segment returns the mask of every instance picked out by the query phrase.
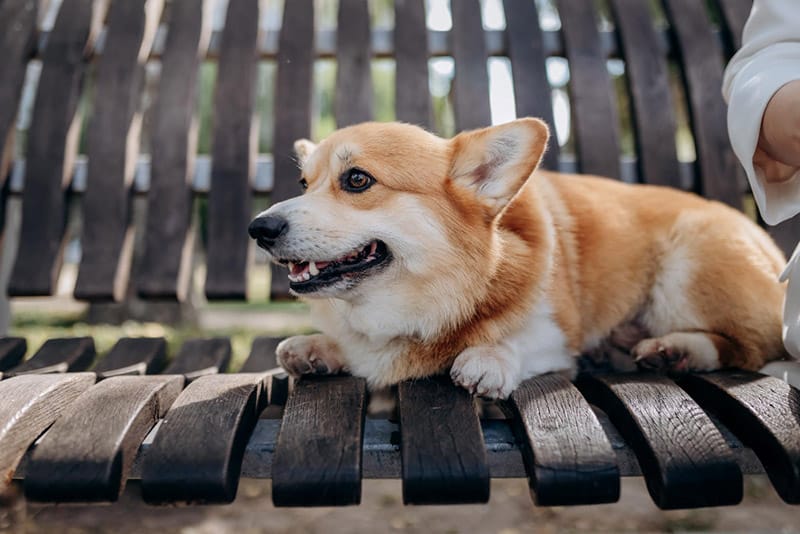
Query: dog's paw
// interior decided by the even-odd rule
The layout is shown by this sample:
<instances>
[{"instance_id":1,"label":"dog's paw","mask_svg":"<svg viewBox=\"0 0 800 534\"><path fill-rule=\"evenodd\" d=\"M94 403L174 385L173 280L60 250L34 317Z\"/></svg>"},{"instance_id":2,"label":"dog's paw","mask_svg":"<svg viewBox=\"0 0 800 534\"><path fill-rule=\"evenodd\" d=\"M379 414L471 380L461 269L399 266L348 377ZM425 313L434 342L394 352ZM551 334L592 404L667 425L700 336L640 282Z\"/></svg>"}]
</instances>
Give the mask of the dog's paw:
<instances>
[{"instance_id":1,"label":"dog's paw","mask_svg":"<svg viewBox=\"0 0 800 534\"><path fill-rule=\"evenodd\" d=\"M450 376L454 383L466 389L472 394L494 399L506 399L519 383L519 370L510 357L500 348L488 346L468 347L458 355L451 369Z\"/></svg>"},{"instance_id":2,"label":"dog's paw","mask_svg":"<svg viewBox=\"0 0 800 534\"><path fill-rule=\"evenodd\" d=\"M293 376L297 377L304 374L334 374L344 369L341 352L336 342L321 333L312 335L296 336L283 340L276 349L276 354L279 365Z\"/></svg>"},{"instance_id":3,"label":"dog's paw","mask_svg":"<svg viewBox=\"0 0 800 534\"><path fill-rule=\"evenodd\" d=\"M641 370L660 372L676 372L680 373L689 371L689 356L687 352L684 348L674 345L661 338L651 338L640 341L632 350L632 354L636 364Z\"/></svg>"}]
</instances>

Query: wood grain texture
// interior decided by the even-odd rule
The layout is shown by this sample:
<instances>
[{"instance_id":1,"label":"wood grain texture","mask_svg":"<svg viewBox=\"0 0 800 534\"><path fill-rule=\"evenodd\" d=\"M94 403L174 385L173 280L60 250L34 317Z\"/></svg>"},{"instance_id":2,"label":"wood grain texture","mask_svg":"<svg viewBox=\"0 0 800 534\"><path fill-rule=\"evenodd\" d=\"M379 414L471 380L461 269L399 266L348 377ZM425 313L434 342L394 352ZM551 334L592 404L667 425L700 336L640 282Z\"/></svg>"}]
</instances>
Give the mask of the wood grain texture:
<instances>
[{"instance_id":1,"label":"wood grain texture","mask_svg":"<svg viewBox=\"0 0 800 534\"><path fill-rule=\"evenodd\" d=\"M91 373L71 373L66 375L56 374L34 375L19 376L0 382L0 397L3 401L0 405L0 477L0 487L7 487L20 460L28 448L39 435L53 423L74 400L95 383L95 375Z\"/></svg>"},{"instance_id":2,"label":"wood grain texture","mask_svg":"<svg viewBox=\"0 0 800 534\"><path fill-rule=\"evenodd\" d=\"M395 21L394 38L396 69L395 80L395 110L397 120L421 126L430 130L432 124L432 114L431 97L429 92L428 51L425 5L424 0L395 0Z\"/></svg>"},{"instance_id":3,"label":"wood grain texture","mask_svg":"<svg viewBox=\"0 0 800 534\"><path fill-rule=\"evenodd\" d=\"M730 56L736 50L741 49L743 28L752 8L753 0L717 0L724 23L724 27L730 43L733 49L728 51Z\"/></svg>"},{"instance_id":4,"label":"wood grain texture","mask_svg":"<svg viewBox=\"0 0 800 534\"><path fill-rule=\"evenodd\" d=\"M34 103L32 121L26 137L26 167L18 250L8 287L8 294L14 296L39 296L52 295L61 266L66 215L66 190L71 176L79 126L76 114L87 64L87 50L93 38L93 0L68 0L62 4L42 56L42 69Z\"/></svg>"},{"instance_id":5,"label":"wood grain texture","mask_svg":"<svg viewBox=\"0 0 800 534\"><path fill-rule=\"evenodd\" d=\"M151 0L147 2L114 2L109 11L104 49L97 62L94 89L94 103L87 134L88 169L86 190L82 197L81 258L74 294L76 298L95 301L122 301L127 290L131 266L133 241L130 207L130 189L137 159L141 120L139 106L144 79L144 67L161 13L164 0Z\"/></svg>"},{"instance_id":6,"label":"wood grain texture","mask_svg":"<svg viewBox=\"0 0 800 534\"><path fill-rule=\"evenodd\" d=\"M562 25L562 34L570 71L569 89L579 172L615 178L620 178L619 157L620 153L618 117L613 88L607 70L598 30L596 11L593 4L580 0L557 0L557 6Z\"/></svg>"},{"instance_id":7,"label":"wood grain texture","mask_svg":"<svg viewBox=\"0 0 800 534\"><path fill-rule=\"evenodd\" d=\"M164 53L162 59L161 77L153 106L151 132L151 178L144 241L144 250L136 284L137 293L144 298L184 300L189 284L193 243L193 232L191 227L192 199L190 186L195 154L196 132L194 121L197 77L201 58L205 51L208 29L203 17L203 9L199 9L196 0L173 0Z\"/></svg>"},{"instance_id":8,"label":"wood grain texture","mask_svg":"<svg viewBox=\"0 0 800 534\"><path fill-rule=\"evenodd\" d=\"M550 170L557 170L559 150L553 115L551 88L548 81L546 69L546 58L536 4L526 0L505 0L504 5L507 26L506 31L508 42L508 53L511 64L517 117L537 117L542 119L548 124L551 134L547 150L543 156L541 167Z\"/></svg>"},{"instance_id":9,"label":"wood grain texture","mask_svg":"<svg viewBox=\"0 0 800 534\"><path fill-rule=\"evenodd\" d=\"M667 60L657 33L647 4L638 0L611 0L610 5L614 17L626 63L628 91L630 95L640 180L644 183L680 187L681 183L675 142L676 127L669 82Z\"/></svg>"},{"instance_id":10,"label":"wood grain texture","mask_svg":"<svg viewBox=\"0 0 800 534\"><path fill-rule=\"evenodd\" d=\"M366 407L366 385L364 379L342 376L304 377L297 381L285 408L272 465L272 495L275 506L337 506L359 504L361 496L362 448Z\"/></svg>"},{"instance_id":11,"label":"wood grain texture","mask_svg":"<svg viewBox=\"0 0 800 534\"><path fill-rule=\"evenodd\" d=\"M231 346L229 338L194 339L184 342L178 353L164 370L162 374L183 374L187 380L193 380L202 376L221 373L225 371L230 363L231 353Z\"/></svg>"},{"instance_id":12,"label":"wood grain texture","mask_svg":"<svg viewBox=\"0 0 800 534\"><path fill-rule=\"evenodd\" d=\"M777 378L744 371L723 371L711 374L691 375L684 378L679 384L703 407L709 409L748 446L752 448L758 456L779 495L789 504L800 504L800 391Z\"/></svg>"},{"instance_id":13,"label":"wood grain texture","mask_svg":"<svg viewBox=\"0 0 800 534\"><path fill-rule=\"evenodd\" d=\"M167 346L165 338L120 338L105 357L101 359L92 370L97 373L99 378L108 378L113 376L153 374L163 368L165 363Z\"/></svg>"},{"instance_id":14,"label":"wood grain texture","mask_svg":"<svg viewBox=\"0 0 800 534\"><path fill-rule=\"evenodd\" d=\"M45 502L112 502L118 499L125 485L138 449L147 434L178 396L183 386L183 376L131 376L110 378L91 387L73 402L56 421L32 453L26 467L24 487L27 500Z\"/></svg>"},{"instance_id":15,"label":"wood grain texture","mask_svg":"<svg viewBox=\"0 0 800 534\"><path fill-rule=\"evenodd\" d=\"M275 100L274 159L274 185L270 199L273 204L302 193L298 183L300 174L295 163L293 145L296 139L310 137L311 125L311 108L314 29L314 9L313 0L295 0L285 3L279 41ZM284 299L289 297L289 284L285 269L272 264L271 299Z\"/></svg>"},{"instance_id":16,"label":"wood grain texture","mask_svg":"<svg viewBox=\"0 0 800 534\"><path fill-rule=\"evenodd\" d=\"M456 129L460 131L489 126L491 121L487 64L488 59L481 18L481 7L478 0L461 0L451 3L453 26L451 33L453 41L453 56L455 67L455 76L452 90Z\"/></svg>"},{"instance_id":17,"label":"wood grain texture","mask_svg":"<svg viewBox=\"0 0 800 534\"><path fill-rule=\"evenodd\" d=\"M208 199L207 270L205 292L208 299L246 299L248 253L250 240L246 230L252 215L251 179L255 168L257 129L254 124L259 8L259 0L231 0L228 5L225 30L223 31L214 101L214 135L212 149L211 187Z\"/></svg>"},{"instance_id":18,"label":"wood grain texture","mask_svg":"<svg viewBox=\"0 0 800 534\"><path fill-rule=\"evenodd\" d=\"M691 125L695 141L697 157L696 165L700 180L697 186L705 197L722 201L738 209L742 207L742 187L744 183L743 175L731 148L727 132L726 109L721 93L723 66L720 46L711 26L705 3L692 0L664 0L664 9L673 30L688 96Z\"/></svg>"},{"instance_id":19,"label":"wood grain texture","mask_svg":"<svg viewBox=\"0 0 800 534\"><path fill-rule=\"evenodd\" d=\"M6 376L13 376L33 373L38 374L83 371L89 368L95 357L95 350L93 338L88 337L79 338L56 338L47 340L30 358L8 372Z\"/></svg>"},{"instance_id":20,"label":"wood grain texture","mask_svg":"<svg viewBox=\"0 0 800 534\"><path fill-rule=\"evenodd\" d=\"M25 338L13 337L4 337L0 339L0 371L6 371L18 365L22 360L27 351L27 342Z\"/></svg>"},{"instance_id":21,"label":"wood grain texture","mask_svg":"<svg viewBox=\"0 0 800 534\"><path fill-rule=\"evenodd\" d=\"M512 394L508 402L523 443L523 454L535 503L541 506L555 506L609 503L619 501L620 487L620 476L615 454L608 439L592 409L568 379L558 374L551 374L530 379L522 383Z\"/></svg>"},{"instance_id":22,"label":"wood grain texture","mask_svg":"<svg viewBox=\"0 0 800 534\"><path fill-rule=\"evenodd\" d=\"M474 401L467 391L454 385L447 377L436 377L429 379L401 383L398 388L399 413L400 417L403 499L405 504L450 504L483 503L489 501L490 479L484 442Z\"/></svg>"},{"instance_id":23,"label":"wood grain texture","mask_svg":"<svg viewBox=\"0 0 800 534\"><path fill-rule=\"evenodd\" d=\"M337 72L336 77L335 112L337 127L342 127L371 120L372 116L373 91L371 73L371 43L370 24L367 0L340 0L339 5L337 31Z\"/></svg>"},{"instance_id":24,"label":"wood grain texture","mask_svg":"<svg viewBox=\"0 0 800 534\"><path fill-rule=\"evenodd\" d=\"M235 499L245 447L257 420L261 406L264 374L234 374L201 377L187 387L167 412L143 462L141 482L142 498L149 503L229 503Z\"/></svg>"},{"instance_id":25,"label":"wood grain texture","mask_svg":"<svg viewBox=\"0 0 800 534\"><path fill-rule=\"evenodd\" d=\"M739 504L742 498L743 488L742 473L722 435L702 409L680 388L667 377L643 374L584 376L578 384L588 401L605 411L614 425L634 450L646 481L649 492L656 505L663 509L691 508Z\"/></svg>"}]
</instances>

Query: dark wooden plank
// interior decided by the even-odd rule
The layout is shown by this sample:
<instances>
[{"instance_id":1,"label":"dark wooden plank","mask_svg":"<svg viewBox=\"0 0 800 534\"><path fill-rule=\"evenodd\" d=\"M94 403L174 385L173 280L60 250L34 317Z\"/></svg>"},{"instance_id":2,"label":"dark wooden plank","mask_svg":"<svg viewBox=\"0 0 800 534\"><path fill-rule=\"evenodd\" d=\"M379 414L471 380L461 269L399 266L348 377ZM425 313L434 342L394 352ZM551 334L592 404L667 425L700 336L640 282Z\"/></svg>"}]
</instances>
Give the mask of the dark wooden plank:
<instances>
[{"instance_id":1,"label":"dark wooden plank","mask_svg":"<svg viewBox=\"0 0 800 534\"><path fill-rule=\"evenodd\" d=\"M42 69L34 104L32 121L26 138L26 165L21 224L17 254L7 291L11 296L27 295L32 296L49 295L53 293L61 266L66 215L65 192L71 177L80 124L76 113L87 63L87 50L93 40L93 0L70 0L62 4L42 57Z\"/></svg>"},{"instance_id":2,"label":"dark wooden plank","mask_svg":"<svg viewBox=\"0 0 800 534\"><path fill-rule=\"evenodd\" d=\"M788 503L800 505L800 391L781 380L756 373L741 371L723 371L718 373L686 376L680 383L703 407L709 409L748 446L755 451L780 496Z\"/></svg>"},{"instance_id":3,"label":"dark wooden plank","mask_svg":"<svg viewBox=\"0 0 800 534\"><path fill-rule=\"evenodd\" d=\"M36 353L28 359L8 372L6 376L13 376L25 374L61 373L87 370L95 358L95 350L93 338L87 337L78 337L76 338L59 338L47 340Z\"/></svg>"},{"instance_id":4,"label":"dark wooden plank","mask_svg":"<svg viewBox=\"0 0 800 534\"><path fill-rule=\"evenodd\" d=\"M574 127L577 161L580 172L616 178L620 177L619 157L620 153L619 136L619 125L614 92L606 66L606 58L603 52L598 30L596 11L593 3L582 0L557 0L557 6L562 25L562 34L570 71L569 91L571 99L571 115Z\"/></svg>"},{"instance_id":5,"label":"dark wooden plank","mask_svg":"<svg viewBox=\"0 0 800 534\"><path fill-rule=\"evenodd\" d=\"M270 199L273 204L300 194L301 190L298 184L299 172L295 163L293 144L297 139L310 137L314 27L314 9L313 0L295 0L285 3L279 41L275 100L274 159L274 185ZM284 268L272 265L271 288L271 297L276 299L289 297L289 282Z\"/></svg>"},{"instance_id":6,"label":"dark wooden plank","mask_svg":"<svg viewBox=\"0 0 800 534\"><path fill-rule=\"evenodd\" d=\"M451 4L453 24L452 33L453 56L455 67L455 77L453 83L453 101L456 129L460 131L489 126L491 122L487 62L488 58L481 19L481 7L478 0L462 0Z\"/></svg>"},{"instance_id":7,"label":"dark wooden plank","mask_svg":"<svg viewBox=\"0 0 800 534\"><path fill-rule=\"evenodd\" d=\"M3 60L0 64L0 188L5 184L13 154L13 143L16 117L28 61L35 45L37 12L37 0L0 2L0 48L3 52Z\"/></svg>"},{"instance_id":8,"label":"dark wooden plank","mask_svg":"<svg viewBox=\"0 0 800 534\"><path fill-rule=\"evenodd\" d=\"M403 499L406 504L448 504L481 503L488 501L490 492L490 479L484 442L479 420L473 399L467 391L452 384L449 378L437 377L429 379L401 383L398 388L399 413L400 417Z\"/></svg>"},{"instance_id":9,"label":"dark wooden plank","mask_svg":"<svg viewBox=\"0 0 800 534\"><path fill-rule=\"evenodd\" d=\"M508 403L522 439L524 459L534 500L539 506L556 506L618 502L620 491L620 476L615 454L608 439L592 409L568 379L558 374L550 374L530 379L522 383L512 394Z\"/></svg>"},{"instance_id":10,"label":"dark wooden plank","mask_svg":"<svg viewBox=\"0 0 800 534\"><path fill-rule=\"evenodd\" d=\"M97 62L94 92L94 106L87 134L88 169L86 190L82 197L81 258L74 294L76 298L96 301L123 300L127 289L131 266L134 230L131 225L130 192L137 158L141 124L139 105L144 79L144 67L161 13L163 2L151 0L147 2L116 2L112 4L108 17L104 50Z\"/></svg>"},{"instance_id":11,"label":"dark wooden plank","mask_svg":"<svg viewBox=\"0 0 800 534\"><path fill-rule=\"evenodd\" d=\"M141 481L142 498L149 503L187 502L192 503L228 503L235 499L245 447L256 423L261 406L265 374L234 374L201 377L189 385L178 398L167 413L143 461Z\"/></svg>"},{"instance_id":12,"label":"dark wooden plank","mask_svg":"<svg viewBox=\"0 0 800 534\"><path fill-rule=\"evenodd\" d=\"M305 377L296 382L294 390L288 399L272 463L272 495L275 506L336 506L358 504L361 498L362 448L366 407L366 385L364 379L342 376Z\"/></svg>"},{"instance_id":13,"label":"dark wooden plank","mask_svg":"<svg viewBox=\"0 0 800 534\"><path fill-rule=\"evenodd\" d=\"M139 375L152 374L163 368L166 358L166 340L162 338L120 338L110 351L92 370L101 378L124 375Z\"/></svg>"},{"instance_id":14,"label":"dark wooden plank","mask_svg":"<svg viewBox=\"0 0 800 534\"><path fill-rule=\"evenodd\" d=\"M742 40L742 35L746 20L749 16L753 2L752 0L717 0L723 19L727 37L732 48L728 55L741 48Z\"/></svg>"},{"instance_id":15,"label":"dark wooden plank","mask_svg":"<svg viewBox=\"0 0 800 534\"><path fill-rule=\"evenodd\" d=\"M24 488L26 499L33 501L56 502L116 502L125 485L138 449L147 434L178 396L183 386L183 376L118 377L105 380L92 387L75 400L56 421L32 453L26 466Z\"/></svg>"},{"instance_id":16,"label":"dark wooden plank","mask_svg":"<svg viewBox=\"0 0 800 534\"><path fill-rule=\"evenodd\" d=\"M548 82L546 67L546 55L544 50L536 3L525 0L505 0L504 5L507 26L506 31L508 42L508 53L511 64L517 117L538 117L544 120L550 128L551 136L542 161L542 167L549 170L558 170L559 145L555 133L555 124L553 116L551 87Z\"/></svg>"},{"instance_id":17,"label":"dark wooden plank","mask_svg":"<svg viewBox=\"0 0 800 534\"><path fill-rule=\"evenodd\" d=\"M230 363L231 353L230 339L225 338L210 338L206 339L194 339L184 342L178 353L163 372L163 374L183 374L187 380L193 380L202 376L224 372Z\"/></svg>"},{"instance_id":18,"label":"dark wooden plank","mask_svg":"<svg viewBox=\"0 0 800 534\"><path fill-rule=\"evenodd\" d=\"M94 384L96 376L92 373L70 373L20 376L0 382L0 396L3 400L0 404L0 475L0 489L7 487L24 453L38 436L51 425L76 398Z\"/></svg>"},{"instance_id":19,"label":"dark wooden plank","mask_svg":"<svg viewBox=\"0 0 800 534\"><path fill-rule=\"evenodd\" d=\"M250 239L245 230L251 219L251 179L255 165L257 131L253 122L255 100L259 9L259 0L231 0L228 5L225 30L223 31L214 101L214 136L212 150L211 186L208 200L207 273L205 292L208 299L246 299L248 254Z\"/></svg>"},{"instance_id":20,"label":"dark wooden plank","mask_svg":"<svg viewBox=\"0 0 800 534\"><path fill-rule=\"evenodd\" d=\"M0 339L0 371L6 371L18 365L22 360L27 351L27 343L26 339L17 337L4 337Z\"/></svg>"},{"instance_id":21,"label":"dark wooden plank","mask_svg":"<svg viewBox=\"0 0 800 534\"><path fill-rule=\"evenodd\" d=\"M611 0L610 4L615 20L626 65L628 91L630 95L637 151L637 163L641 181L645 183L680 187L681 183L675 141L676 127L670 89L666 56L653 23L647 3L636 0Z\"/></svg>"},{"instance_id":22,"label":"dark wooden plank","mask_svg":"<svg viewBox=\"0 0 800 534\"><path fill-rule=\"evenodd\" d=\"M278 337L258 337L254 339L249 356L243 365L239 372L262 372L272 370L279 367L276 357L275 350L277 346L283 339Z\"/></svg>"},{"instance_id":23,"label":"dark wooden plank","mask_svg":"<svg viewBox=\"0 0 800 534\"><path fill-rule=\"evenodd\" d=\"M171 12L164 53L162 59L161 76L152 114L153 120L151 135L151 182L148 194L148 207L144 241L144 250L136 283L137 292L143 297L184 300L189 286L194 231L191 227L192 199L189 183L193 166L196 131L193 122L196 94L196 84L200 63L207 41L208 28L203 19L203 12L194 0L174 0L171 4Z\"/></svg>"},{"instance_id":24,"label":"dark wooden plank","mask_svg":"<svg viewBox=\"0 0 800 534\"><path fill-rule=\"evenodd\" d=\"M673 29L684 80L687 87L691 125L695 141L697 157L696 167L699 172L699 189L704 196L724 202L738 209L742 208L742 195L743 175L731 148L727 132L726 109L720 90L723 70L722 56L719 41L714 34L705 3L692 0L664 0L665 12Z\"/></svg>"},{"instance_id":25,"label":"dark wooden plank","mask_svg":"<svg viewBox=\"0 0 800 534\"><path fill-rule=\"evenodd\" d=\"M424 0L395 0L395 21L394 38L396 69L395 80L395 108L397 120L418 125L430 129L432 122L432 114L431 97L429 92L428 49L425 7Z\"/></svg>"},{"instance_id":26,"label":"dark wooden plank","mask_svg":"<svg viewBox=\"0 0 800 534\"><path fill-rule=\"evenodd\" d=\"M371 43L370 24L367 0L340 0L339 5L337 31L337 64L335 106L336 126L341 127L372 120L373 91L371 73Z\"/></svg>"},{"instance_id":27,"label":"dark wooden plank","mask_svg":"<svg viewBox=\"0 0 800 534\"><path fill-rule=\"evenodd\" d=\"M614 425L634 450L646 481L649 492L657 506L663 509L690 508L738 504L742 499L743 487L742 473L722 435L702 409L681 389L667 377L641 374L584 376L578 383L587 400L605 411Z\"/></svg>"},{"instance_id":28,"label":"dark wooden plank","mask_svg":"<svg viewBox=\"0 0 800 534\"><path fill-rule=\"evenodd\" d=\"M777 225L768 228L769 233L787 257L790 257L793 251L798 244L798 236L800 236L800 215L797 215Z\"/></svg>"}]
</instances>

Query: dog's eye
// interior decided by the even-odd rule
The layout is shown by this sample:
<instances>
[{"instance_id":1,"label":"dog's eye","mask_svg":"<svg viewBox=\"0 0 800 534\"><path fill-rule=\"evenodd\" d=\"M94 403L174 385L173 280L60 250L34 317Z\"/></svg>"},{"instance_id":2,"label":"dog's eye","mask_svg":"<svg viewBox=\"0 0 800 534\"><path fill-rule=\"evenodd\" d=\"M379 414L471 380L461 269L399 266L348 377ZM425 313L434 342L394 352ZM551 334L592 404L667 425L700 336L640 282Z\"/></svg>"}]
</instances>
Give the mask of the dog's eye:
<instances>
[{"instance_id":1,"label":"dog's eye","mask_svg":"<svg viewBox=\"0 0 800 534\"><path fill-rule=\"evenodd\" d=\"M299 182L300 185L303 191L307 190L308 186L308 183L306 179L305 178L301 178Z\"/></svg>"},{"instance_id":2,"label":"dog's eye","mask_svg":"<svg viewBox=\"0 0 800 534\"><path fill-rule=\"evenodd\" d=\"M375 182L374 178L365 172L358 169L351 169L351 170L342 175L342 188L347 191L352 192L362 192L369 188Z\"/></svg>"}]
</instances>

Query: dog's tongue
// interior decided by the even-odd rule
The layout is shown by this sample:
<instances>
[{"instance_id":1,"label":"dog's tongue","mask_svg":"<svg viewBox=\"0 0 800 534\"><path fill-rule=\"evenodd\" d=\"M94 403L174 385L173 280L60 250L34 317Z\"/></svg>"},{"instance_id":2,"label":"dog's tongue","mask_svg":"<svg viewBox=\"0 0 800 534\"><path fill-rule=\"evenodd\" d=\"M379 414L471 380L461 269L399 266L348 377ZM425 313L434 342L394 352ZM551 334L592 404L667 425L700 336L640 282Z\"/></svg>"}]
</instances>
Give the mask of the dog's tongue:
<instances>
[{"instance_id":1,"label":"dog's tongue","mask_svg":"<svg viewBox=\"0 0 800 534\"><path fill-rule=\"evenodd\" d=\"M309 269L309 265L306 261L302 263L290 264L290 272L292 276L297 276L302 274Z\"/></svg>"}]
</instances>

